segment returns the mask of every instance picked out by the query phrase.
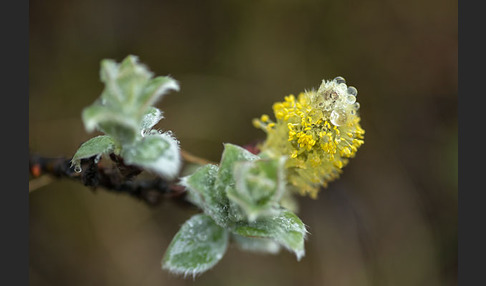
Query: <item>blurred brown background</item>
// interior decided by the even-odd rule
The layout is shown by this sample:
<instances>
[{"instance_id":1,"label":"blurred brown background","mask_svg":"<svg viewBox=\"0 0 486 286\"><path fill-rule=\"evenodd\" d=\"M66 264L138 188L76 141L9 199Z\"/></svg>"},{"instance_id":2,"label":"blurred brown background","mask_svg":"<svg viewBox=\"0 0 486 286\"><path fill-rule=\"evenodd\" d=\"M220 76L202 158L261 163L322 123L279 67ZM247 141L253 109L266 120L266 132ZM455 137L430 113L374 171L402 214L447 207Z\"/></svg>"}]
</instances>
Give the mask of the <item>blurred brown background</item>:
<instances>
[{"instance_id":1,"label":"blurred brown background","mask_svg":"<svg viewBox=\"0 0 486 286\"><path fill-rule=\"evenodd\" d=\"M231 247L221 262L202 276L185 280L160 269L160 261L170 241L182 223L196 212L167 201L154 209L126 196L99 191L94 193L80 184L65 180L56 181L30 194L29 268L31 285L358 285L457 285L457 2L433 0L321 1L312 0L218 1L173 0L169 1L142 0L137 1L91 0L79 1L30 1L29 72L29 144L31 151L46 156L72 156L79 145L94 135L85 132L80 116L82 110L99 96L103 87L99 80L99 61L105 57L121 61L127 54L135 54L157 75L171 75L181 83L181 92L168 94L158 105L167 117L156 126L174 132L184 149L214 161L219 160L223 141L243 145L265 135L252 127L251 119L271 111L271 104L286 95L319 86L321 80L341 75L352 85L357 87L363 127L366 131L364 144L338 181L333 182L317 199L299 198L301 209L299 215L309 228L305 257L299 262L287 250L273 256L247 253Z\"/></svg>"}]
</instances>

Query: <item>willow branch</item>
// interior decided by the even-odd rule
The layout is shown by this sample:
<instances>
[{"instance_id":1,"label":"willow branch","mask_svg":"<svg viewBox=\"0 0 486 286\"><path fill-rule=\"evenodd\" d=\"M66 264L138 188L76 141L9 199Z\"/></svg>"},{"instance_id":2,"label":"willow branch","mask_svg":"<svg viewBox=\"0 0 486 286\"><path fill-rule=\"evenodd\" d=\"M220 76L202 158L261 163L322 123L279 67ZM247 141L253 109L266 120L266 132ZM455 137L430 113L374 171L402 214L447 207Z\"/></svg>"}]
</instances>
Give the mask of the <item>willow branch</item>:
<instances>
[{"instance_id":1,"label":"willow branch","mask_svg":"<svg viewBox=\"0 0 486 286\"><path fill-rule=\"evenodd\" d=\"M57 158L51 158L34 155L30 155L29 162L29 169L30 173L33 178L29 183L29 192L48 183L54 178L65 178L83 183L86 186L91 187L93 191L99 188L102 188L108 191L127 194L150 205L157 205L164 199L173 199L183 204L190 204L184 200L186 190L175 182L170 182L158 177L151 179L140 179L136 180L135 177L143 171L139 168L125 165L122 158L110 153L110 158L115 164L115 166L104 166L99 163L95 163L95 158L83 159L81 162L83 171L80 173L75 172L71 165L71 159L61 157Z\"/></svg>"},{"instance_id":2,"label":"willow branch","mask_svg":"<svg viewBox=\"0 0 486 286\"><path fill-rule=\"evenodd\" d=\"M123 158L112 153L109 157L113 163L112 166L106 166L101 164L101 162L95 162L95 157L81 160L82 172L80 173L75 172L71 165L71 158L60 157L54 158L30 154L29 159L29 171L32 178L29 182L29 193L52 182L56 178L65 178L80 182L84 185L89 187L94 191L100 188L111 192L127 194L148 204L153 206L157 205L163 200L168 199L187 206L191 205L185 198L186 192L185 188L180 185L175 181L167 181L160 177L156 177L151 179L135 179L143 170L135 166L124 164ZM199 165L212 164L218 164L199 157L181 149L181 155L185 164L190 163ZM256 148L257 142L242 146L255 154L259 151Z\"/></svg>"}]
</instances>

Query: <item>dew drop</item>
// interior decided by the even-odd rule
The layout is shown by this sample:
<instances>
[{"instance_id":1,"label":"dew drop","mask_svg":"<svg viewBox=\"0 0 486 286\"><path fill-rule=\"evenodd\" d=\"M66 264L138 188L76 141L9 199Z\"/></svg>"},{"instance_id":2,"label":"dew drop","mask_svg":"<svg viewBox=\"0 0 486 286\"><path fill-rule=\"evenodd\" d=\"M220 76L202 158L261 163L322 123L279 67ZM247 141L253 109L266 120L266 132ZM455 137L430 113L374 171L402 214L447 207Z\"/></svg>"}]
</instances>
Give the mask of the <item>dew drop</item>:
<instances>
[{"instance_id":1,"label":"dew drop","mask_svg":"<svg viewBox=\"0 0 486 286\"><path fill-rule=\"evenodd\" d=\"M347 92L352 95L357 96L358 91L357 90L355 87L351 86L350 85L347 89Z\"/></svg>"},{"instance_id":2,"label":"dew drop","mask_svg":"<svg viewBox=\"0 0 486 286\"><path fill-rule=\"evenodd\" d=\"M347 85L345 83L341 83L337 85L336 90L340 95L345 95L347 92Z\"/></svg>"},{"instance_id":3,"label":"dew drop","mask_svg":"<svg viewBox=\"0 0 486 286\"><path fill-rule=\"evenodd\" d=\"M359 102L355 102L354 105L355 110L357 110L361 107L360 106Z\"/></svg>"},{"instance_id":4,"label":"dew drop","mask_svg":"<svg viewBox=\"0 0 486 286\"><path fill-rule=\"evenodd\" d=\"M347 95L346 100L348 104L352 104L356 102L356 97L352 95Z\"/></svg>"},{"instance_id":5,"label":"dew drop","mask_svg":"<svg viewBox=\"0 0 486 286\"><path fill-rule=\"evenodd\" d=\"M330 120L332 124L338 126L342 125L346 123L347 116L344 110L334 110L332 111L330 116Z\"/></svg>"},{"instance_id":6,"label":"dew drop","mask_svg":"<svg viewBox=\"0 0 486 286\"><path fill-rule=\"evenodd\" d=\"M343 77L339 76L333 79L333 80L339 84L342 83L346 83L345 79Z\"/></svg>"},{"instance_id":7,"label":"dew drop","mask_svg":"<svg viewBox=\"0 0 486 286\"><path fill-rule=\"evenodd\" d=\"M74 168L74 171L77 173L81 173L82 172L82 168L78 165L77 164Z\"/></svg>"}]
</instances>

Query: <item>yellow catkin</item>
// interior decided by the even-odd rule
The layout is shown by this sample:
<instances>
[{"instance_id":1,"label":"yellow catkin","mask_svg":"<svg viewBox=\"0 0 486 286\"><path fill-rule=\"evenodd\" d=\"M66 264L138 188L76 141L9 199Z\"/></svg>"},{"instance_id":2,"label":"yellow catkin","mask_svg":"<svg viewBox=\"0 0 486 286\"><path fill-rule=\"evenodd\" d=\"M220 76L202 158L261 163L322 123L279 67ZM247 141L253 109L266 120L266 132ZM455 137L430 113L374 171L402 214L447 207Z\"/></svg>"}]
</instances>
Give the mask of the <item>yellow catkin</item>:
<instances>
[{"instance_id":1,"label":"yellow catkin","mask_svg":"<svg viewBox=\"0 0 486 286\"><path fill-rule=\"evenodd\" d=\"M317 198L317 193L321 187L327 187L328 183L338 178L343 168L348 162L348 158L354 157L358 149L364 142L364 131L359 124L360 120L358 113L359 106L356 102L356 89L352 88L348 89L342 77L329 81L324 80L317 91L313 90L300 93L297 98L292 94L284 97L284 101L273 103L273 110L276 121L272 121L268 115L264 114L258 119L253 119L253 125L267 133L266 141L260 146L261 151L271 150L270 154L277 156L285 155L289 157L286 166L288 180L297 192L303 195L308 195L312 198Z\"/></svg>"}]
</instances>

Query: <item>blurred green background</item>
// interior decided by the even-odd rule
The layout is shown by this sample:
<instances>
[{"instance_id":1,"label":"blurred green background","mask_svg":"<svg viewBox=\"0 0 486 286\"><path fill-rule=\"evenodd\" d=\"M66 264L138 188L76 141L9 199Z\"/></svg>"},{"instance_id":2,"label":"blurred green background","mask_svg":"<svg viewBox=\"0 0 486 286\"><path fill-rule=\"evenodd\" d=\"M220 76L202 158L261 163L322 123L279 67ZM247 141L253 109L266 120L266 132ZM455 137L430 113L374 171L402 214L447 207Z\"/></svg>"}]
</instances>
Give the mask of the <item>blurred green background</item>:
<instances>
[{"instance_id":1,"label":"blurred green background","mask_svg":"<svg viewBox=\"0 0 486 286\"><path fill-rule=\"evenodd\" d=\"M303 0L227 1L171 1L57 0L37 1L30 1L29 68L29 144L31 152L48 156L72 156L80 144L95 135L86 133L80 118L81 111L99 96L103 87L99 80L100 59L109 58L119 61L129 54L135 54L157 75L171 75L181 83L181 92L170 94L157 104L167 117L156 126L174 132L186 151L218 162L225 142L242 145L264 137L264 133L252 127L252 118L271 113L271 105L286 95L318 87L322 79L331 79L340 75L358 89L365 143L339 179L322 192L317 200L301 196L299 215L310 231L306 244L306 255L299 263L289 251L274 256L248 253L231 247L218 265L195 280L179 278L160 269L160 261L170 241L182 223L196 212L167 201L153 209L129 197L100 190L93 192L76 182L58 180L29 194L29 259L30 285L358 285L457 285L457 102L458 36L457 1L422 0L330 1Z\"/></svg>"}]
</instances>

